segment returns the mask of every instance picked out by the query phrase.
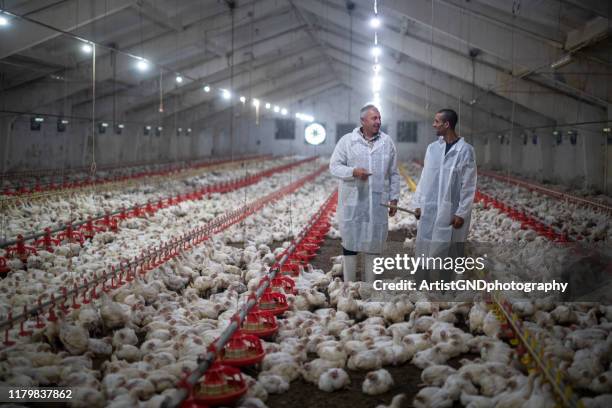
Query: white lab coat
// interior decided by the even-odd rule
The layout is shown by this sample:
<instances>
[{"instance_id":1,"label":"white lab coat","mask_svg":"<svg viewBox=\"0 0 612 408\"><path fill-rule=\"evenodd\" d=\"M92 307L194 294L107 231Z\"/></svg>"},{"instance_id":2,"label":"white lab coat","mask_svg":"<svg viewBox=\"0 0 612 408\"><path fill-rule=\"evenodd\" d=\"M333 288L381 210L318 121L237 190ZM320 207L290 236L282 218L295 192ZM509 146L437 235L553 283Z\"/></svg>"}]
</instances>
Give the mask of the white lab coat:
<instances>
[{"instance_id":1,"label":"white lab coat","mask_svg":"<svg viewBox=\"0 0 612 408\"><path fill-rule=\"evenodd\" d=\"M356 128L353 132L345 135L339 140L335 148L330 161L330 170L333 176L339 178L339 197L337 214L342 241L342 245L346 250L376 254L382 253L388 232L388 208L379 204L399 199L400 183L400 177L397 168L396 148L392 140L387 134L380 132L379 138L374 142L371 149L362 135L360 129ZM353 169L361 167L372 173L366 182L353 177Z\"/></svg>"},{"instance_id":2,"label":"white lab coat","mask_svg":"<svg viewBox=\"0 0 612 408\"><path fill-rule=\"evenodd\" d=\"M477 178L474 148L462 138L457 141L445 156L446 142L440 137L428 146L425 157L424 166L411 207L421 209L421 217L417 225L417 233L415 249L415 256L423 255L432 257L461 256L453 252L462 245L451 245L451 243L460 243L466 241L469 230L472 206L476 190ZM465 220L462 228L456 229L450 224L455 214Z\"/></svg>"}]
</instances>

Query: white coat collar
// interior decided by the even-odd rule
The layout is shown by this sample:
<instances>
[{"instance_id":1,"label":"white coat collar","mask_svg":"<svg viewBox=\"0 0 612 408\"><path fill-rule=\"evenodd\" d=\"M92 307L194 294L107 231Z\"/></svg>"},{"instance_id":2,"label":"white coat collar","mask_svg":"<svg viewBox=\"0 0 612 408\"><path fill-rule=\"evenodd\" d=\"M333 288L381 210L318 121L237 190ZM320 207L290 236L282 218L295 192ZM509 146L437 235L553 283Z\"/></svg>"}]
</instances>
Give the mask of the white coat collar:
<instances>
[{"instance_id":1,"label":"white coat collar","mask_svg":"<svg viewBox=\"0 0 612 408\"><path fill-rule=\"evenodd\" d=\"M357 127L353 130L351 138L352 141L359 141L359 140L363 141L363 143L367 144L367 143L359 127ZM384 141L388 136L388 135L381 131L379 131L379 136L378 140Z\"/></svg>"},{"instance_id":2,"label":"white coat collar","mask_svg":"<svg viewBox=\"0 0 612 408\"><path fill-rule=\"evenodd\" d=\"M379 137L375 140L373 148L369 151L370 155L381 147L385 145L388 135L379 130ZM351 139L353 142L361 143L367 146L368 143L363 136L359 127L356 127L353 131Z\"/></svg>"},{"instance_id":3,"label":"white coat collar","mask_svg":"<svg viewBox=\"0 0 612 408\"><path fill-rule=\"evenodd\" d=\"M458 141L453 145L447 154L453 152L451 151L455 151L460 152L465 145L466 143L464 138L460 137ZM438 144L442 147L445 148L446 143L443 137L439 136L438 140Z\"/></svg>"}]
</instances>

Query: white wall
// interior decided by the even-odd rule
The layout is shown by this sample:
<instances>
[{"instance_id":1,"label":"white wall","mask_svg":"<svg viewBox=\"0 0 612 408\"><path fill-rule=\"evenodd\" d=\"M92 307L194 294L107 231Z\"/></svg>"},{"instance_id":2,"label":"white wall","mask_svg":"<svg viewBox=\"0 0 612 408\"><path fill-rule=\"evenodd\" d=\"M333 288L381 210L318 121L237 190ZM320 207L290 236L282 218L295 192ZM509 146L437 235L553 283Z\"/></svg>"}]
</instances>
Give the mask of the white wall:
<instances>
[{"instance_id":1,"label":"white wall","mask_svg":"<svg viewBox=\"0 0 612 408\"><path fill-rule=\"evenodd\" d=\"M87 123L70 123L66 132L57 132L55 119L47 119L42 125L40 131L31 131L29 119L23 118L10 125L10 121L0 122L0 148L3 171L15 171L46 168L71 168L91 165L93 157L91 134L91 125ZM159 138L152 129L150 136L144 136L142 126L126 124L121 135L116 135L112 128L108 127L105 134L95 134L95 161L98 166L125 163L161 161L176 161L210 156L213 145L212 131L208 129L194 129L191 135L176 136L174 130L166 129Z\"/></svg>"},{"instance_id":2,"label":"white wall","mask_svg":"<svg viewBox=\"0 0 612 408\"><path fill-rule=\"evenodd\" d=\"M510 173L540 181L557 183L571 186L575 188L594 187L600 191L604 191L606 159L609 167L611 162L609 157L605 158L605 138L602 134L586 129L577 129L578 133L577 143L572 145L565 129L563 133L562 143L558 145L551 129L537 131L538 140L536 146L532 142L532 133L528 133L527 145L523 145L523 134L518 135L508 144L500 144L497 134L490 136L487 143L484 147L484 157L477 157L478 164L486 168Z\"/></svg>"}]
</instances>

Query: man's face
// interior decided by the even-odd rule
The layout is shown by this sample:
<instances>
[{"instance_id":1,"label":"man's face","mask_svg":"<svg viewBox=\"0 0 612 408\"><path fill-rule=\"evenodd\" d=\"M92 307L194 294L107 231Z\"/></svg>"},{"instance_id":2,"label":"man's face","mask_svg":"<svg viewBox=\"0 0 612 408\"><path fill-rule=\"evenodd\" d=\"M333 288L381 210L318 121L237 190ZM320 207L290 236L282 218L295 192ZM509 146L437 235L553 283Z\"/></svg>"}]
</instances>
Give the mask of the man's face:
<instances>
[{"instance_id":1,"label":"man's face","mask_svg":"<svg viewBox=\"0 0 612 408\"><path fill-rule=\"evenodd\" d=\"M381 124L381 115L377 109L370 109L361 121L364 132L370 134L368 135L373 135L379 132Z\"/></svg>"},{"instance_id":2,"label":"man's face","mask_svg":"<svg viewBox=\"0 0 612 408\"><path fill-rule=\"evenodd\" d=\"M439 113L436 113L432 126L436 131L436 135L439 136L443 136L447 133L446 132L449 127L449 122L444 120L443 118L443 114Z\"/></svg>"}]
</instances>

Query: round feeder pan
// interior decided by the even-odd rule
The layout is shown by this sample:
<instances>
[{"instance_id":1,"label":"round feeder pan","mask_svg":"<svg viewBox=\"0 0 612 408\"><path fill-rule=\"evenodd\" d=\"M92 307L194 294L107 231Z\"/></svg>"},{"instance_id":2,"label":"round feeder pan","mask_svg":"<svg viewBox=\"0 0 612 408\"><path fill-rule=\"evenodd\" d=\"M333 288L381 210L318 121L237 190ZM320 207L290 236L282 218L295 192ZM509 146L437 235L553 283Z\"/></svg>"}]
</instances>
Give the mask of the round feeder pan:
<instances>
[{"instance_id":1,"label":"round feeder pan","mask_svg":"<svg viewBox=\"0 0 612 408\"><path fill-rule=\"evenodd\" d=\"M219 354L219 359L222 364L226 364L235 367L240 367L254 365L260 363L263 359L265 355L260 339L255 335L247 334L239 330L234 333L234 334L230 340ZM227 357L228 353L236 349L237 347L244 348L244 352L248 355L241 357Z\"/></svg>"},{"instance_id":2,"label":"round feeder pan","mask_svg":"<svg viewBox=\"0 0 612 408\"><path fill-rule=\"evenodd\" d=\"M273 314L259 310L258 310L256 305L246 317L243 323L241 330L243 333L255 335L259 337L267 338L273 336L278 330L278 325L276 321L276 318ZM253 328L254 325L257 328Z\"/></svg>"},{"instance_id":3,"label":"round feeder pan","mask_svg":"<svg viewBox=\"0 0 612 408\"><path fill-rule=\"evenodd\" d=\"M289 306L287 303L285 295L268 291L266 291L261 297L258 306L259 310L263 311L268 312L274 315L278 315L283 313L288 310Z\"/></svg>"},{"instance_id":4,"label":"round feeder pan","mask_svg":"<svg viewBox=\"0 0 612 408\"><path fill-rule=\"evenodd\" d=\"M232 367L215 363L204 375L204 379L192 389L191 399L194 403L203 405L212 406L230 405L235 402L245 394L248 390L248 385L237 368ZM213 392L205 392L205 389L218 388Z\"/></svg>"}]
</instances>

